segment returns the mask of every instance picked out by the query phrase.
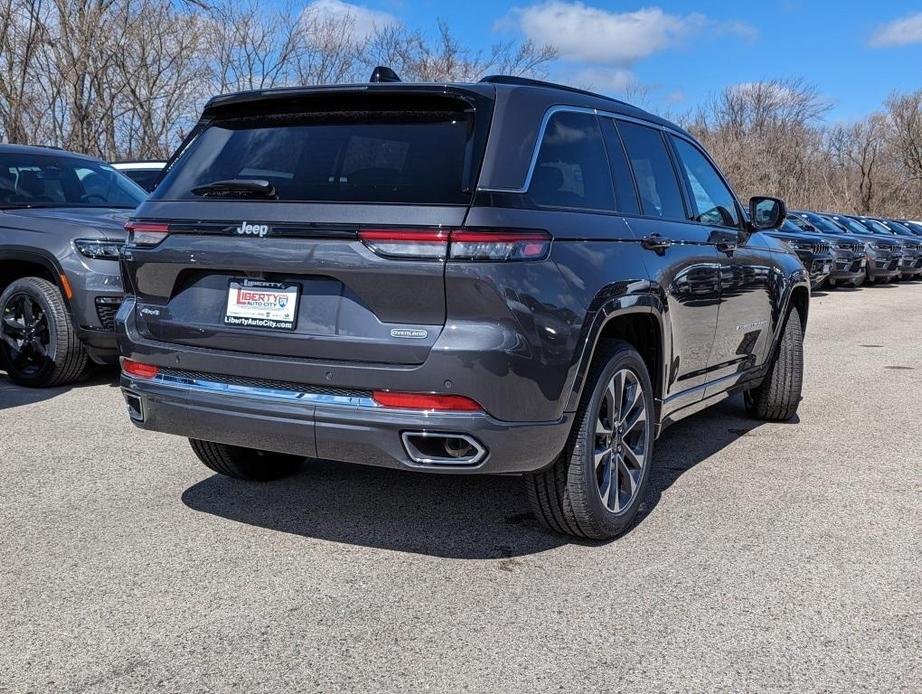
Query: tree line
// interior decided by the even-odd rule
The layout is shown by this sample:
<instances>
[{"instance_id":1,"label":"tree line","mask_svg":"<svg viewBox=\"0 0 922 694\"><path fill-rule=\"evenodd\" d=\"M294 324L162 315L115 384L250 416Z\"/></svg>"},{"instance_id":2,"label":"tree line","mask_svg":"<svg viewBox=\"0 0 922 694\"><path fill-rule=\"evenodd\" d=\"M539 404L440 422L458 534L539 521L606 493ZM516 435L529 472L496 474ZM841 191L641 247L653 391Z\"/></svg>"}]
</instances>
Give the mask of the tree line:
<instances>
[{"instance_id":1,"label":"tree line","mask_svg":"<svg viewBox=\"0 0 922 694\"><path fill-rule=\"evenodd\" d=\"M793 208L922 219L922 90L907 94L893 93L878 111L856 122L828 124L825 120L831 107L814 86L801 79L780 79L729 87L697 109L678 118L680 122L706 146L741 195L769 194L783 197Z\"/></svg>"},{"instance_id":2,"label":"tree line","mask_svg":"<svg viewBox=\"0 0 922 694\"><path fill-rule=\"evenodd\" d=\"M361 26L353 13L327 11L328 3L301 6L243 0L0 0L0 141L53 145L111 160L167 157L196 121L205 102L213 94L293 85L365 82L375 65L391 65L406 81L466 81L492 72L544 78L557 52L527 41L498 43L483 51L466 48L442 22L434 39L415 28L390 22ZM727 88L693 111L672 116L703 142L741 195L774 194L796 207L922 218L922 92L892 95L877 112L855 123L827 123L830 106L815 87L802 79L778 79Z\"/></svg>"},{"instance_id":3,"label":"tree line","mask_svg":"<svg viewBox=\"0 0 922 694\"><path fill-rule=\"evenodd\" d=\"M544 67L556 56L553 50L526 42L499 43L484 52L464 48L442 22L435 40L412 28L388 22L360 28L353 12L328 12L329 2L302 6L239 0L0 0L0 139L17 143L50 144L111 160L131 158L163 158L173 150L196 121L206 100L214 94L295 85L366 81L375 65L389 65L409 81L476 79L488 72L542 76Z\"/></svg>"}]
</instances>

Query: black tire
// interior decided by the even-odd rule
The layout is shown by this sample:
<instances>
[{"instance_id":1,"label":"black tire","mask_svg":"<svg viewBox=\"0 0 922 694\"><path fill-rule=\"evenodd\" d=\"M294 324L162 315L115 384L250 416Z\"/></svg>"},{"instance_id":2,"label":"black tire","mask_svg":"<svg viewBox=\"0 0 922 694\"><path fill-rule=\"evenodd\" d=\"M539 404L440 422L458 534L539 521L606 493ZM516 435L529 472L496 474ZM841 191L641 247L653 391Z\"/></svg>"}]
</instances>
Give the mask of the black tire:
<instances>
[{"instance_id":1,"label":"black tire","mask_svg":"<svg viewBox=\"0 0 922 694\"><path fill-rule=\"evenodd\" d=\"M865 276L861 276L861 277L856 279L852 281L851 286L855 288L859 288L860 287L864 284L865 280Z\"/></svg>"},{"instance_id":2,"label":"black tire","mask_svg":"<svg viewBox=\"0 0 922 694\"><path fill-rule=\"evenodd\" d=\"M745 403L748 414L753 418L769 421L787 421L795 416L801 399L803 376L803 330L797 307L792 307L788 315L781 339L769 370L761 384L745 393Z\"/></svg>"},{"instance_id":3,"label":"black tire","mask_svg":"<svg viewBox=\"0 0 922 694\"><path fill-rule=\"evenodd\" d=\"M0 295L0 368L6 371L12 381L25 387L48 387L66 385L79 379L86 367L88 359L85 349L78 338L60 290L52 283L42 278L28 277L13 281ZM25 331L26 321L17 311L28 302L37 322L30 333Z\"/></svg>"},{"instance_id":4,"label":"black tire","mask_svg":"<svg viewBox=\"0 0 922 694\"><path fill-rule=\"evenodd\" d=\"M233 478L252 481L266 481L278 479L292 475L300 468L304 458L296 456L193 439L189 439L192 448L200 461L213 471Z\"/></svg>"},{"instance_id":5,"label":"black tire","mask_svg":"<svg viewBox=\"0 0 922 694\"><path fill-rule=\"evenodd\" d=\"M645 493L652 465L654 422L654 402L652 385L645 363L638 352L628 342L608 341L601 346L588 375L585 389L575 417L569 440L564 450L551 466L524 478L530 501L537 518L545 527L560 533L588 539L603 540L615 537L625 531L636 515ZM627 427L623 437L616 425L612 424L613 436L608 437L608 469L619 469L618 482L622 481L633 491L616 512L611 508L612 498L609 493L609 506L603 500L600 477L605 465L595 466L595 456L600 439L596 428L608 406L607 388L614 377L625 372L631 373L637 382L629 384L640 388L636 401L619 420L628 420L642 402L645 414L643 430ZM619 459L615 454L617 441L617 451L635 446L643 449L643 463L632 483L620 475ZM619 401L625 403L627 391L623 390ZM638 391L631 389L631 400ZM616 492L615 497L621 499L622 495Z\"/></svg>"}]
</instances>

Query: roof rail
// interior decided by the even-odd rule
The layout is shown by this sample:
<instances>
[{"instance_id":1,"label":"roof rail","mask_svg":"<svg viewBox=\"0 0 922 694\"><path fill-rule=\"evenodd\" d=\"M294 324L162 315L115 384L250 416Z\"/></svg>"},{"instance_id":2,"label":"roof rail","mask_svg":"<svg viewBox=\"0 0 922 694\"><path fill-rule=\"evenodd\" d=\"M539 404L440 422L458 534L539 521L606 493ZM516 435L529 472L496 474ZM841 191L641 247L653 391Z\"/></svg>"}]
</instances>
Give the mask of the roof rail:
<instances>
[{"instance_id":1,"label":"roof rail","mask_svg":"<svg viewBox=\"0 0 922 694\"><path fill-rule=\"evenodd\" d=\"M625 105L630 105L625 102L617 99L594 92L556 83L549 82L535 79L506 75L489 75L482 78L480 82L485 83L550 88L602 99Z\"/></svg>"}]
</instances>

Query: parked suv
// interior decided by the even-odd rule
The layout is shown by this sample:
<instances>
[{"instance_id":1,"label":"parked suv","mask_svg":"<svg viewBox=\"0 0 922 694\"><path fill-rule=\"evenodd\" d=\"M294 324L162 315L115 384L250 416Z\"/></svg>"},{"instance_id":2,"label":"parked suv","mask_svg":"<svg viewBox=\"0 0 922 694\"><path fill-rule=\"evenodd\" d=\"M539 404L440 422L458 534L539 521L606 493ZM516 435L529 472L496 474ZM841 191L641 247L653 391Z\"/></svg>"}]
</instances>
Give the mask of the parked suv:
<instances>
[{"instance_id":1,"label":"parked suv","mask_svg":"<svg viewBox=\"0 0 922 694\"><path fill-rule=\"evenodd\" d=\"M873 233L855 218L845 215L832 214L823 216L824 219L831 220L841 227L846 233L853 235L865 242L867 253L866 273L868 282L872 284L882 281L890 282L900 275L903 258L903 244L897 239L883 235Z\"/></svg>"},{"instance_id":2,"label":"parked suv","mask_svg":"<svg viewBox=\"0 0 922 694\"><path fill-rule=\"evenodd\" d=\"M155 189L166 162L154 160L138 160L134 161L127 161L113 162L111 166L132 180L146 191L151 192Z\"/></svg>"},{"instance_id":3,"label":"parked suv","mask_svg":"<svg viewBox=\"0 0 922 694\"><path fill-rule=\"evenodd\" d=\"M867 254L864 241L849 234L835 223L815 213L803 211L790 211L787 219L801 230L818 234L830 245L833 258L831 271L828 276L828 282L833 287L843 284L859 287L866 277Z\"/></svg>"},{"instance_id":4,"label":"parked suv","mask_svg":"<svg viewBox=\"0 0 922 694\"><path fill-rule=\"evenodd\" d=\"M780 226L785 204L769 197L750 200L750 222L713 162L689 134L666 121L623 103L586 92L517 78L493 77L476 84L373 84L261 91L213 98L152 196L135 213L121 264L130 297L118 312L124 393L132 420L138 427L186 436L205 466L234 478L269 479L292 473L306 457L443 473L523 474L539 520L559 532L604 539L623 531L636 513L649 479L654 439L665 426L740 391L755 418L784 420L795 416L802 387L802 337L808 313L809 278L794 253L758 230Z\"/></svg>"},{"instance_id":5,"label":"parked suv","mask_svg":"<svg viewBox=\"0 0 922 694\"><path fill-rule=\"evenodd\" d=\"M823 285L832 272L834 260L831 242L816 233L808 233L800 227L792 216L788 215L785 221L779 229L769 234L791 249L800 259L809 275L812 289L817 289Z\"/></svg>"},{"instance_id":6,"label":"parked suv","mask_svg":"<svg viewBox=\"0 0 922 694\"><path fill-rule=\"evenodd\" d=\"M0 144L0 367L18 384L35 387L65 384L79 378L89 360L100 363L114 362L117 358L113 319L123 296L117 255L125 238L124 224L130 212L146 197L145 192L105 163L89 157L50 148Z\"/></svg>"}]
</instances>

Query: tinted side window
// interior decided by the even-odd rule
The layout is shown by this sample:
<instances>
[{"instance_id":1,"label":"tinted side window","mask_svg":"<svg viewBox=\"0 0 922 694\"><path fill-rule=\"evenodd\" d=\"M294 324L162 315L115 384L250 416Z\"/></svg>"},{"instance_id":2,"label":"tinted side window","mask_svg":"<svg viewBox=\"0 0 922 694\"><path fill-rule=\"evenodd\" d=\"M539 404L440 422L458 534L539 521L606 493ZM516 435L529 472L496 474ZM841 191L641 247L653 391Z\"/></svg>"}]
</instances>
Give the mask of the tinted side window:
<instances>
[{"instance_id":1,"label":"tinted side window","mask_svg":"<svg viewBox=\"0 0 922 694\"><path fill-rule=\"evenodd\" d=\"M686 213L675 171L660 132L654 129L628 122L619 122L618 126L632 167L640 196L643 213L650 216L681 220L685 219Z\"/></svg>"},{"instance_id":2,"label":"tinted side window","mask_svg":"<svg viewBox=\"0 0 922 694\"><path fill-rule=\"evenodd\" d=\"M542 206L614 211L614 200L610 171L598 121L594 115L581 113L561 112L552 115L548 122L528 191L529 198L535 205Z\"/></svg>"},{"instance_id":3,"label":"tinted side window","mask_svg":"<svg viewBox=\"0 0 922 694\"><path fill-rule=\"evenodd\" d=\"M605 117L602 121L603 133L612 173L616 199L617 211L629 214L639 214L641 210L639 205L632 175L620 136L612 119Z\"/></svg>"},{"instance_id":4,"label":"tinted side window","mask_svg":"<svg viewBox=\"0 0 922 694\"><path fill-rule=\"evenodd\" d=\"M707 224L735 227L739 227L739 213L733 194L722 180L718 172L698 148L683 139L672 137L692 195L693 204L695 208L690 216L690 220Z\"/></svg>"}]
</instances>

